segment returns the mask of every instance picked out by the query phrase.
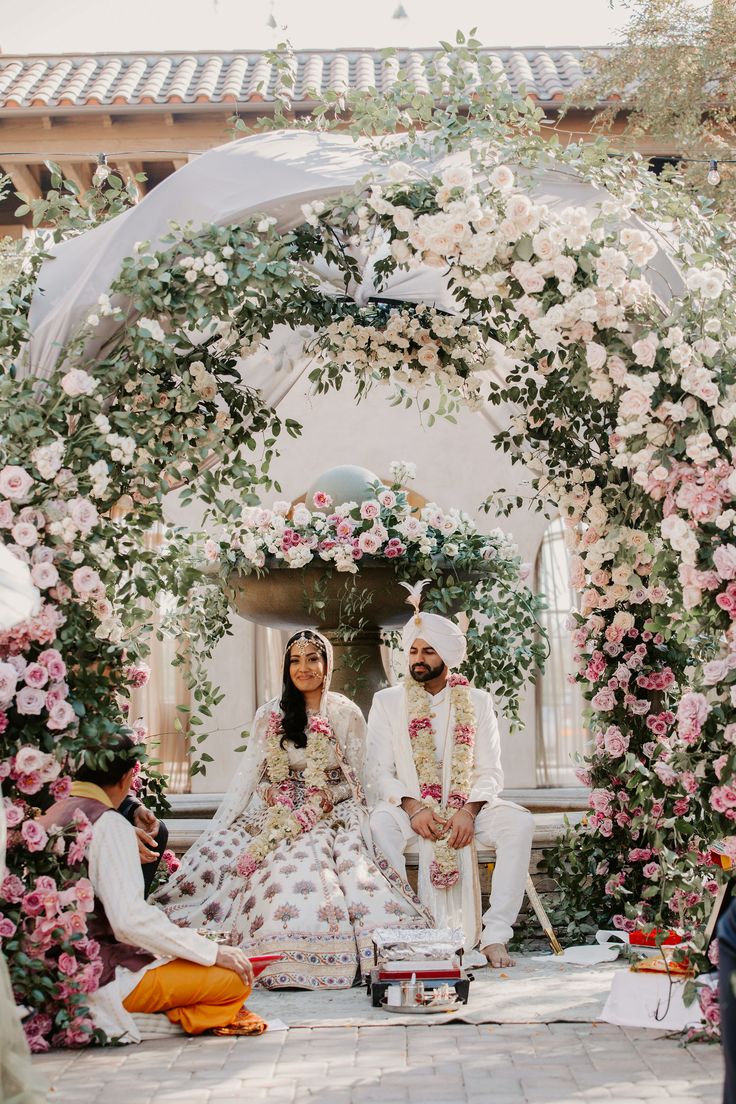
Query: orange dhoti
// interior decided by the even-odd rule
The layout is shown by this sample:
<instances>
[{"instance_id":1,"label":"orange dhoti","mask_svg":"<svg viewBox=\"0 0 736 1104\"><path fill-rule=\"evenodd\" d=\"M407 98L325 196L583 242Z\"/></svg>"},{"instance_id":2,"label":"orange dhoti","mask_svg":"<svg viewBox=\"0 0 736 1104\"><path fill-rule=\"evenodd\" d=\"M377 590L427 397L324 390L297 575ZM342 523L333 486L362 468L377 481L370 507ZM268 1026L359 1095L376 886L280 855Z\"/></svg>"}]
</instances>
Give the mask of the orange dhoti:
<instances>
[{"instance_id":1,"label":"orange dhoti","mask_svg":"<svg viewBox=\"0 0 736 1104\"><path fill-rule=\"evenodd\" d=\"M250 993L250 988L234 971L217 966L205 966L180 959L175 960L148 970L122 1004L129 1013L154 1013L165 1012L171 1022L180 1024L186 1033L194 1035L232 1024L238 1017L244 1002Z\"/></svg>"}]
</instances>

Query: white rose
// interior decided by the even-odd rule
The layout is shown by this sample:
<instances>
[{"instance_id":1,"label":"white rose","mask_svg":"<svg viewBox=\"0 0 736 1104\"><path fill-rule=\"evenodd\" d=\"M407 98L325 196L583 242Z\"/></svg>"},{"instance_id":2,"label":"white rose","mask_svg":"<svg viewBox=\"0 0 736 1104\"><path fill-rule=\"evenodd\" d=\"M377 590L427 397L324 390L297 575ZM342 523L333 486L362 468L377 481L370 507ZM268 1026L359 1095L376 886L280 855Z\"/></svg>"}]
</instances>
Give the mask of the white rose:
<instances>
[{"instance_id":1,"label":"white rose","mask_svg":"<svg viewBox=\"0 0 736 1104\"><path fill-rule=\"evenodd\" d=\"M414 223L414 217L412 211L408 208L404 206L395 206L393 213L393 222L399 232L408 232L412 227Z\"/></svg>"},{"instance_id":2,"label":"white rose","mask_svg":"<svg viewBox=\"0 0 736 1104\"><path fill-rule=\"evenodd\" d=\"M513 173L509 167L505 165L498 165L492 172L490 176L491 183L500 190L507 191L513 187L514 181L514 177Z\"/></svg>"},{"instance_id":3,"label":"white rose","mask_svg":"<svg viewBox=\"0 0 736 1104\"><path fill-rule=\"evenodd\" d=\"M655 361L658 344L657 334L650 332L646 337L634 343L632 349L637 362L647 367L652 367Z\"/></svg>"},{"instance_id":4,"label":"white rose","mask_svg":"<svg viewBox=\"0 0 736 1104\"><path fill-rule=\"evenodd\" d=\"M605 347L596 342L586 343L586 359L588 367L594 372L599 372L604 366L607 359L607 355Z\"/></svg>"},{"instance_id":5,"label":"white rose","mask_svg":"<svg viewBox=\"0 0 736 1104\"><path fill-rule=\"evenodd\" d=\"M92 394L98 386L98 381L82 369L76 368L72 368L61 378L61 386L63 391L70 397L77 397Z\"/></svg>"},{"instance_id":6,"label":"white rose","mask_svg":"<svg viewBox=\"0 0 736 1104\"><path fill-rule=\"evenodd\" d=\"M138 328L143 331L147 331L150 336L156 341L163 342L165 339L165 334L163 329L158 321L141 316L137 323Z\"/></svg>"}]
</instances>

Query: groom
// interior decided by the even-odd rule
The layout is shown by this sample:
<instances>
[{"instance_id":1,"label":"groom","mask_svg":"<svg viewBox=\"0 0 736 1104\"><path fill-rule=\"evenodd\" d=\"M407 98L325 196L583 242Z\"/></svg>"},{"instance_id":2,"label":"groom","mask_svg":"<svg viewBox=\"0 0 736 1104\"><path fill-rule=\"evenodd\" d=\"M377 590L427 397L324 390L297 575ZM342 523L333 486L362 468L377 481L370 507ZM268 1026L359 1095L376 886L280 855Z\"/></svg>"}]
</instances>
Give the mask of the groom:
<instances>
[{"instance_id":1,"label":"groom","mask_svg":"<svg viewBox=\"0 0 736 1104\"><path fill-rule=\"evenodd\" d=\"M482 917L481 950L490 965L497 968L513 965L506 948L524 896L535 820L526 809L497 797L503 785L498 726L490 694L464 685L465 680L449 674L466 658L466 639L457 625L446 618L418 611L404 628L403 641L409 673L405 682L375 694L368 720L366 759L373 782L371 828L375 845L398 872L406 876L405 851L420 849L419 897L437 915L461 920L468 950L477 945L480 911L480 894L474 844L496 849L489 908ZM422 740L428 753L423 756L419 744ZM434 770L435 785L429 784Z\"/></svg>"}]
</instances>

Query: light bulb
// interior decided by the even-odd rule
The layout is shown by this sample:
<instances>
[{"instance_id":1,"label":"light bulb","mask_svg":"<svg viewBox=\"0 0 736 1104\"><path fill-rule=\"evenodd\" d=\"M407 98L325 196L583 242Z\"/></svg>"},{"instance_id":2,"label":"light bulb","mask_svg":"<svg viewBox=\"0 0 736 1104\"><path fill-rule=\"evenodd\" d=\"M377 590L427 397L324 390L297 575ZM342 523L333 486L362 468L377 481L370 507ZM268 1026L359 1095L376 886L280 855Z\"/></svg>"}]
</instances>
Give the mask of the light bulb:
<instances>
[{"instance_id":1,"label":"light bulb","mask_svg":"<svg viewBox=\"0 0 736 1104\"><path fill-rule=\"evenodd\" d=\"M711 160L710 167L707 177L707 181L709 185L716 186L721 182L721 177L718 168L718 164L716 160Z\"/></svg>"},{"instance_id":2,"label":"light bulb","mask_svg":"<svg viewBox=\"0 0 736 1104\"><path fill-rule=\"evenodd\" d=\"M108 177L110 172L107 162L107 158L105 154L97 154L97 166L92 177L92 182L96 187L100 187L104 184Z\"/></svg>"}]
</instances>

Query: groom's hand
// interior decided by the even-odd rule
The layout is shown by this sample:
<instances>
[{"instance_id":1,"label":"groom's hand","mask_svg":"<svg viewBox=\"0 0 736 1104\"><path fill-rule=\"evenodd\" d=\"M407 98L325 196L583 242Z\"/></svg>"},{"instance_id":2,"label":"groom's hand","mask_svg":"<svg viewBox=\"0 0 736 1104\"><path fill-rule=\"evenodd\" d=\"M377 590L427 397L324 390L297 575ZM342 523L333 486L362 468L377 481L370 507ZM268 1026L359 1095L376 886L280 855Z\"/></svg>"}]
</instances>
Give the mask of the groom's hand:
<instances>
[{"instance_id":1,"label":"groom's hand","mask_svg":"<svg viewBox=\"0 0 736 1104\"><path fill-rule=\"evenodd\" d=\"M452 849L459 850L469 845L473 841L475 819L472 813L464 808L457 811L448 822L448 844Z\"/></svg>"},{"instance_id":2,"label":"groom's hand","mask_svg":"<svg viewBox=\"0 0 736 1104\"><path fill-rule=\"evenodd\" d=\"M410 825L413 831L421 837L432 842L438 840L444 833L445 826L443 822L437 818L432 810L428 808L423 808L414 814L410 819Z\"/></svg>"}]
</instances>

